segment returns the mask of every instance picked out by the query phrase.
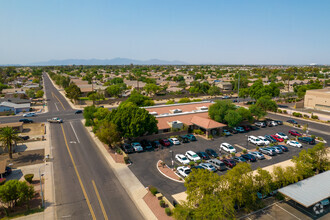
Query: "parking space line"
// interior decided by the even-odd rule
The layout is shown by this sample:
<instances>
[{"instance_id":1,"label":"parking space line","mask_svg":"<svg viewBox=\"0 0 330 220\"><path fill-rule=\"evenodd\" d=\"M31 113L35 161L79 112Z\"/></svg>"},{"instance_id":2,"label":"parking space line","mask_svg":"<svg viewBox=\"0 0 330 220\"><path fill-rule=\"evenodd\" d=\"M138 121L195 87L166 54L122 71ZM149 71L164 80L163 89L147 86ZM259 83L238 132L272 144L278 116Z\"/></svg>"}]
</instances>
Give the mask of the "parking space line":
<instances>
[{"instance_id":1,"label":"parking space line","mask_svg":"<svg viewBox=\"0 0 330 220\"><path fill-rule=\"evenodd\" d=\"M245 148L240 145L236 144L233 145L235 146L242 149L243 150L248 150Z\"/></svg>"},{"instance_id":2,"label":"parking space line","mask_svg":"<svg viewBox=\"0 0 330 220\"><path fill-rule=\"evenodd\" d=\"M281 209L289 214L297 219L302 220L296 216L282 207L276 204L275 205Z\"/></svg>"}]
</instances>

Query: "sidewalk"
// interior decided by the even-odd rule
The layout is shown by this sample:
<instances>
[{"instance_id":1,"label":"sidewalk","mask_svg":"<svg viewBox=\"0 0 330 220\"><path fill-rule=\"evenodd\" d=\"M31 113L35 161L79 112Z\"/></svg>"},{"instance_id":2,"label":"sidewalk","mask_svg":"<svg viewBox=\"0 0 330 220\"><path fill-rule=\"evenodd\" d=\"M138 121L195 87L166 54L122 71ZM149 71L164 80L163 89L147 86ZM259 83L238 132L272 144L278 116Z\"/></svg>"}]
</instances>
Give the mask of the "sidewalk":
<instances>
[{"instance_id":1,"label":"sidewalk","mask_svg":"<svg viewBox=\"0 0 330 220\"><path fill-rule=\"evenodd\" d=\"M143 199L148 192L147 190L137 178L128 167L126 164L116 163L104 147L102 143L95 135L92 131L91 127L85 127L88 132L91 136L97 146L114 172L114 173L128 194L145 219L157 219L156 217L150 209ZM83 118L82 123L84 124L85 120Z\"/></svg>"}]
</instances>

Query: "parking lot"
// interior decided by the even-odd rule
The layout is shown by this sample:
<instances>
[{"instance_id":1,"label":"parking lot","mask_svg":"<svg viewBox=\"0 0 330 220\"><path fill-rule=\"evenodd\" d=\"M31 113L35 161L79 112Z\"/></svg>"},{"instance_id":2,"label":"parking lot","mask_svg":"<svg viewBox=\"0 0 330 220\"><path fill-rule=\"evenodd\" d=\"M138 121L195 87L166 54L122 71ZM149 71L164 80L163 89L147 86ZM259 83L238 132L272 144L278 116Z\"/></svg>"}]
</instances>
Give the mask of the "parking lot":
<instances>
[{"instance_id":1,"label":"parking lot","mask_svg":"<svg viewBox=\"0 0 330 220\"><path fill-rule=\"evenodd\" d=\"M178 183L170 180L163 176L157 171L156 164L158 160L163 160L167 165L172 166L172 154L173 152L174 165L180 165L174 158L176 154L185 154L186 151L191 150L195 152L200 151L205 151L205 149L210 148L219 153L219 148L220 144L226 142L234 146L238 152L242 152L243 148L250 150L255 150L256 146L250 143L247 143L247 136L251 135L256 136L272 135L278 132L282 132L288 135L288 131L293 129L290 126L280 125L279 126L262 128L248 132L235 134L225 137L219 137L212 140L207 140L197 136L197 141L186 143L179 145L174 145L168 148L164 148L157 151L144 152L140 153L135 153L128 155L133 163L130 168L145 186L153 185L159 189L164 194L169 196L186 190L182 183ZM257 160L256 162L250 163L253 170L259 167L264 167L268 166L291 159L294 156L298 155L301 150L311 148L315 145L302 144L304 148L297 148L289 146L288 145L289 151L272 157L268 157L263 160ZM309 133L319 136L323 136L326 140L329 137L311 132ZM228 171L216 171L220 175L224 174ZM221 152L222 155L226 153Z\"/></svg>"}]
</instances>

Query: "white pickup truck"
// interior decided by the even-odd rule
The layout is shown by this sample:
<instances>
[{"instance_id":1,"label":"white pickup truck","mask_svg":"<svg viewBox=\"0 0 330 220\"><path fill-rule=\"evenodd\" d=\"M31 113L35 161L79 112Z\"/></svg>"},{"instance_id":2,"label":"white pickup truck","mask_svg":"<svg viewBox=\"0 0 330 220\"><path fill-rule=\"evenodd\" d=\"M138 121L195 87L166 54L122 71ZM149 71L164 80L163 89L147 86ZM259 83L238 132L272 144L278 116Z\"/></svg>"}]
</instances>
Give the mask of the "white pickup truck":
<instances>
[{"instance_id":1,"label":"white pickup truck","mask_svg":"<svg viewBox=\"0 0 330 220\"><path fill-rule=\"evenodd\" d=\"M58 118L53 118L51 119L47 119L47 122L52 123L61 123L64 121L62 119Z\"/></svg>"}]
</instances>

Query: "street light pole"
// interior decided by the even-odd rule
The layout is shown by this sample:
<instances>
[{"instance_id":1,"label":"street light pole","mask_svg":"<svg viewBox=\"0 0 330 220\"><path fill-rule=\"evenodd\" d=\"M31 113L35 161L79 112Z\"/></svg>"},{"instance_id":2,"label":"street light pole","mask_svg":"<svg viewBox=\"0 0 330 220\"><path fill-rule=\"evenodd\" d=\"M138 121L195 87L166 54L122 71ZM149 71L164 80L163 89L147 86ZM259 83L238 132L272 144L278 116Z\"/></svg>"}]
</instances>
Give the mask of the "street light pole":
<instances>
[{"instance_id":1,"label":"street light pole","mask_svg":"<svg viewBox=\"0 0 330 220\"><path fill-rule=\"evenodd\" d=\"M40 195L41 193L42 207L44 207L44 198L42 186L42 179L41 178L44 174L41 175L40 171L41 167L45 166L48 164L43 164L43 165L39 167L39 171L40 185L41 192Z\"/></svg>"},{"instance_id":2,"label":"street light pole","mask_svg":"<svg viewBox=\"0 0 330 220\"><path fill-rule=\"evenodd\" d=\"M171 150L170 149L171 157L172 168L174 168L174 164L173 155L173 151Z\"/></svg>"}]
</instances>

